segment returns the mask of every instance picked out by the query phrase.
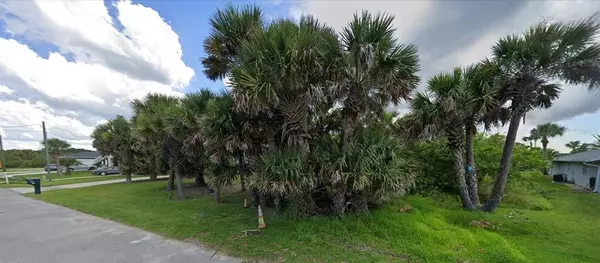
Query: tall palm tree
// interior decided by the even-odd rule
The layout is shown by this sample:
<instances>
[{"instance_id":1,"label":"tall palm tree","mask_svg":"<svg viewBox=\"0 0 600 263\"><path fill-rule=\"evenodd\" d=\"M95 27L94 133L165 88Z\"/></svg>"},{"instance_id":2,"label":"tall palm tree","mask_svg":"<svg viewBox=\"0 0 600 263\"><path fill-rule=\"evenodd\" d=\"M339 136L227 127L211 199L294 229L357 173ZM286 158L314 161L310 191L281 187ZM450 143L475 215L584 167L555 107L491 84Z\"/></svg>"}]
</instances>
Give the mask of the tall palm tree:
<instances>
[{"instance_id":1,"label":"tall palm tree","mask_svg":"<svg viewBox=\"0 0 600 263\"><path fill-rule=\"evenodd\" d=\"M532 140L533 142L533 140L531 136L526 136L521 139L525 142L529 142L529 147L533 147Z\"/></svg>"},{"instance_id":2,"label":"tall palm tree","mask_svg":"<svg viewBox=\"0 0 600 263\"><path fill-rule=\"evenodd\" d=\"M548 138L552 138L558 136L562 136L566 130L566 127L561 126L553 123L547 123L539 125L535 128L535 129L541 140L542 146L542 148L544 152L544 157L548 156L547 155L546 149L549 142Z\"/></svg>"},{"instance_id":3,"label":"tall palm tree","mask_svg":"<svg viewBox=\"0 0 600 263\"><path fill-rule=\"evenodd\" d=\"M524 141L530 141L530 145L532 141L533 143L533 147L537 147L537 141L541 139L541 138L540 134L536 128L530 129L529 136L523 138ZM525 140L526 139L528 140Z\"/></svg>"},{"instance_id":4,"label":"tall palm tree","mask_svg":"<svg viewBox=\"0 0 600 263\"><path fill-rule=\"evenodd\" d=\"M572 22L541 22L521 34L510 35L499 40L493 48L491 63L497 64L501 70L501 92L506 102L510 101L508 108L511 112L509 125L498 175L489 199L482 209L486 211L494 211L500 204L510 169L512 154L520 122L528 111L537 108L547 108L552 106L552 102L558 98L561 88L557 85L549 81L560 80L573 84L588 84L590 89L600 87L600 45L594 40L600 31L600 25L594 17L586 19Z\"/></svg>"},{"instance_id":5,"label":"tall palm tree","mask_svg":"<svg viewBox=\"0 0 600 263\"><path fill-rule=\"evenodd\" d=\"M506 113L498 110L499 104L502 99L494 82L499 69L494 64L480 63L464 68L461 75L454 74L454 78L461 78L455 81L459 83L461 89L465 89L464 96L464 106L465 145L467 172L467 185L472 203L477 206L480 204L478 192L478 182L474 151L474 137L477 132L477 124L484 123L483 127L488 131L491 125L496 125L506 122Z\"/></svg>"},{"instance_id":6,"label":"tall palm tree","mask_svg":"<svg viewBox=\"0 0 600 263\"><path fill-rule=\"evenodd\" d=\"M118 115L115 119L109 120L108 125L110 127L107 135L112 145L113 152L116 156L118 161L119 168L126 178L126 183L131 183L131 177L133 165L133 139L131 131L131 125L129 121L122 116Z\"/></svg>"},{"instance_id":7,"label":"tall palm tree","mask_svg":"<svg viewBox=\"0 0 600 263\"><path fill-rule=\"evenodd\" d=\"M103 154L113 156L117 158L118 165L121 171L126 177L126 183L131 183L131 175L133 167L134 153L135 155L134 138L131 129L131 123L122 116L117 115L116 118L109 120L107 123L97 126L92 134L93 142L94 147Z\"/></svg>"},{"instance_id":8,"label":"tall palm tree","mask_svg":"<svg viewBox=\"0 0 600 263\"><path fill-rule=\"evenodd\" d=\"M149 145L153 148L158 150L163 154L159 154L162 158L156 160L156 169L160 171L162 164L161 160L165 160L168 164L169 170L169 175L168 187L169 191L173 190L176 177L176 172L182 172L174 168L182 164L181 143L170 135L168 128L169 124L169 120L168 116L174 116L175 112L180 110L180 100L174 97L158 94L149 94L143 99L136 99L131 102L134 114L133 119L135 127L134 132L139 140ZM181 186L177 191L178 198L183 198L183 190Z\"/></svg>"},{"instance_id":9,"label":"tall palm tree","mask_svg":"<svg viewBox=\"0 0 600 263\"><path fill-rule=\"evenodd\" d=\"M287 20L283 20L272 23L267 29L255 33L254 37L243 45L239 52L239 66L233 69L232 73L233 93L238 110L254 114L262 112L268 112L281 120L280 127L278 131L281 143L298 148L306 154L309 150L308 143L309 133L313 126L311 118L315 108L325 100L326 89L330 83L333 65L336 61L332 54L339 53L339 46L333 30L310 17L302 17L298 24Z\"/></svg>"},{"instance_id":10,"label":"tall palm tree","mask_svg":"<svg viewBox=\"0 0 600 263\"><path fill-rule=\"evenodd\" d=\"M411 106L412 110L408 122L418 134L424 132L436 134L445 135L448 142L447 146L452 152L454 159L454 164L456 184L464 209L475 209L476 205L473 201L469 192L465 177L465 120L472 116L468 106L470 98L468 94L471 91L463 85L463 70L457 67L452 74L444 73L433 76L428 82L425 93L418 93L412 101Z\"/></svg>"},{"instance_id":11,"label":"tall palm tree","mask_svg":"<svg viewBox=\"0 0 600 263\"><path fill-rule=\"evenodd\" d=\"M51 138L46 141L47 142L48 152L52 153L55 160L55 162L57 169L57 175L61 175L60 158L60 154L65 151L69 149L71 146L68 142L57 138ZM46 145L43 140L41 143L42 147L46 148Z\"/></svg>"},{"instance_id":12,"label":"tall palm tree","mask_svg":"<svg viewBox=\"0 0 600 263\"><path fill-rule=\"evenodd\" d=\"M185 114L182 118L178 118L177 121L170 124L178 126L177 128L182 130L183 134L182 133L183 146L182 151L190 162L195 163L198 168L194 176L196 185L199 186L207 186L204 177L204 162L205 160L204 137L201 131L201 120L206 111L209 102L214 98L214 94L208 90L204 89L198 92L187 94L182 100L182 106Z\"/></svg>"},{"instance_id":13,"label":"tall palm tree","mask_svg":"<svg viewBox=\"0 0 600 263\"><path fill-rule=\"evenodd\" d=\"M201 121L201 131L204 137L205 146L210 155L213 171L212 185L215 189L215 201L220 203L220 187L231 184L235 178L239 175L242 186L242 190L245 190L246 176L247 172L246 161L246 154L249 147L248 142L249 136L245 127L247 116L245 114L235 111L234 104L234 100L228 92L223 92L211 100L208 104L204 115ZM233 165L233 160L237 160L237 166Z\"/></svg>"},{"instance_id":14,"label":"tall palm tree","mask_svg":"<svg viewBox=\"0 0 600 263\"><path fill-rule=\"evenodd\" d=\"M251 37L255 31L262 30L264 18L260 9L256 6L250 5L246 6L241 9L231 4L222 9L218 9L212 16L209 21L211 29L209 37L204 40L204 47L207 57L202 58L202 63L204 67L204 74L211 80L223 79L229 74L236 64L238 53L241 45Z\"/></svg>"},{"instance_id":15,"label":"tall palm tree","mask_svg":"<svg viewBox=\"0 0 600 263\"><path fill-rule=\"evenodd\" d=\"M411 93L417 86L419 82L419 78L416 74L419 69L419 62L416 46L400 44L395 36L393 27L394 17L388 14L381 13L374 15L364 10L361 14L355 14L350 22L342 30L341 34L342 60L343 64L339 71L337 84L331 92L336 95L342 107L342 114L344 118L341 141L343 150L366 114L373 113L383 114L385 108L390 104L396 104L408 99ZM334 208L339 216L344 214L346 188L342 177L343 173L339 171L331 179L335 184Z\"/></svg>"},{"instance_id":16,"label":"tall palm tree","mask_svg":"<svg viewBox=\"0 0 600 263\"><path fill-rule=\"evenodd\" d=\"M581 143L581 141L571 141L564 145L568 148L571 149L570 153L575 153L587 151L590 144L585 143Z\"/></svg>"}]
</instances>

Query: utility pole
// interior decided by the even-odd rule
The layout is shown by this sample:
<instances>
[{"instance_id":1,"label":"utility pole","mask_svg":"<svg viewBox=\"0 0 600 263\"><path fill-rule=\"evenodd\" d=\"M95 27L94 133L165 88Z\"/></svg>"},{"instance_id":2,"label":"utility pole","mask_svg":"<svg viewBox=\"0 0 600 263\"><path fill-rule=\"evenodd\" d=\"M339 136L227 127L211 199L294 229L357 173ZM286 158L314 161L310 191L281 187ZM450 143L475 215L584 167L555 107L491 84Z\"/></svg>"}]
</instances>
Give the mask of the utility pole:
<instances>
[{"instance_id":1,"label":"utility pole","mask_svg":"<svg viewBox=\"0 0 600 263\"><path fill-rule=\"evenodd\" d=\"M0 164L2 168L2 172L6 172L6 162L4 152L2 139L2 135L0 132Z\"/></svg>"},{"instance_id":2,"label":"utility pole","mask_svg":"<svg viewBox=\"0 0 600 263\"><path fill-rule=\"evenodd\" d=\"M45 123L43 120L42 122L43 136L45 152L46 165L47 175L47 180L50 181L51 181L51 171L49 165L49 156L47 140L47 136ZM58 165L57 168L58 169L59 169Z\"/></svg>"}]
</instances>

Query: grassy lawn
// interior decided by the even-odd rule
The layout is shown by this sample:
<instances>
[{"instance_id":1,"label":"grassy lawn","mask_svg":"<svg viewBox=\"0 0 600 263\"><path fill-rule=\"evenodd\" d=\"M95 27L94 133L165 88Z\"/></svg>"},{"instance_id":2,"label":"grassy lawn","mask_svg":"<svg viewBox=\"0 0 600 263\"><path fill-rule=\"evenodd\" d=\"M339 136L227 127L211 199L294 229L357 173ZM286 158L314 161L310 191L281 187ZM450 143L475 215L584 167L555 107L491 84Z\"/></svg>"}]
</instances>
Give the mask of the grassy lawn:
<instances>
[{"instance_id":1,"label":"grassy lawn","mask_svg":"<svg viewBox=\"0 0 600 263\"><path fill-rule=\"evenodd\" d=\"M25 178L32 179L42 179L42 186L50 186L89 182L111 180L117 179L124 178L124 176L116 175L102 176L94 175L89 171L77 171L70 174L71 175L63 174L60 177L53 173L52 176L52 181L44 181L43 178L47 174L30 175L20 176L16 176L9 178L11 184L6 184L4 178L0 178L0 188L27 187L33 187L25 183Z\"/></svg>"},{"instance_id":2,"label":"grassy lawn","mask_svg":"<svg viewBox=\"0 0 600 263\"><path fill-rule=\"evenodd\" d=\"M410 196L390 202L387 206L374 212L371 216L351 216L341 220L328 217L315 217L296 221L286 217L273 215L271 211L265 211L265 219L268 227L258 234L246 236L241 231L256 228L257 223L256 210L251 208L243 209L242 205L245 193L234 193L223 196L224 204L216 205L209 196L179 201L168 201L164 181L108 185L43 193L35 198L58 204L161 234L173 238L200 242L230 255L250 259L264 259L276 262L525 262L600 262L600 252L598 240L600 233L600 195L573 191L568 186L551 184L548 180L537 179L547 191L553 192L552 204L553 209L545 211L504 208L493 214L460 210L454 197L445 196L427 197ZM492 230L471 226L472 220L484 220L498 226ZM402 213L399 209L409 203L414 208L408 213Z\"/></svg>"},{"instance_id":3,"label":"grassy lawn","mask_svg":"<svg viewBox=\"0 0 600 263\"><path fill-rule=\"evenodd\" d=\"M8 173L21 172L33 172L44 171L44 168L6 168L6 172Z\"/></svg>"}]
</instances>

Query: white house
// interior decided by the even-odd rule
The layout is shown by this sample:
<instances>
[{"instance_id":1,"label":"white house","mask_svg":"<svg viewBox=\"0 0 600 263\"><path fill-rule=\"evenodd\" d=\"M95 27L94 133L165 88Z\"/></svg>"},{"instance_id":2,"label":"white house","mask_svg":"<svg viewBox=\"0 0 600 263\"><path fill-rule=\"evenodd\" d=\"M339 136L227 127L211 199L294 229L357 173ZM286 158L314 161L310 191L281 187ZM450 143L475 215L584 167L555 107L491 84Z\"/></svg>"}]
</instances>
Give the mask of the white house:
<instances>
[{"instance_id":1,"label":"white house","mask_svg":"<svg viewBox=\"0 0 600 263\"><path fill-rule=\"evenodd\" d=\"M75 159L81 163L82 165L89 166L93 166L97 167L102 166L111 166L111 156L104 156L97 152L80 152L78 153L73 154L69 155L59 157L64 158Z\"/></svg>"},{"instance_id":2,"label":"white house","mask_svg":"<svg viewBox=\"0 0 600 263\"><path fill-rule=\"evenodd\" d=\"M584 187L592 189L595 192L599 192L600 188L600 150L593 150L591 151L581 152L557 157L553 160L553 164L551 172L552 175L562 175L565 181Z\"/></svg>"}]
</instances>

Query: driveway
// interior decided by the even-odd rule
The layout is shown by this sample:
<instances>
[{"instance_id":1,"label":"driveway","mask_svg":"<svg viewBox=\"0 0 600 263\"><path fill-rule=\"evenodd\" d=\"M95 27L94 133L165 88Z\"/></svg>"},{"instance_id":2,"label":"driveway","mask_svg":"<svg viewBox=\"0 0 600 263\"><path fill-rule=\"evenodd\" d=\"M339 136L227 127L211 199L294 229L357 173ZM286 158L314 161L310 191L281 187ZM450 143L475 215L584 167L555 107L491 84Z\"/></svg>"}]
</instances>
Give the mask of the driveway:
<instances>
[{"instance_id":1,"label":"driveway","mask_svg":"<svg viewBox=\"0 0 600 263\"><path fill-rule=\"evenodd\" d=\"M0 262L5 263L106 263L153 263L166 262L189 263L224 262L241 262L218 253L213 256L214 252L193 244L167 239L151 233L62 207L27 198L7 189L0 189Z\"/></svg>"}]
</instances>

